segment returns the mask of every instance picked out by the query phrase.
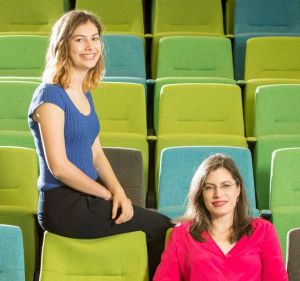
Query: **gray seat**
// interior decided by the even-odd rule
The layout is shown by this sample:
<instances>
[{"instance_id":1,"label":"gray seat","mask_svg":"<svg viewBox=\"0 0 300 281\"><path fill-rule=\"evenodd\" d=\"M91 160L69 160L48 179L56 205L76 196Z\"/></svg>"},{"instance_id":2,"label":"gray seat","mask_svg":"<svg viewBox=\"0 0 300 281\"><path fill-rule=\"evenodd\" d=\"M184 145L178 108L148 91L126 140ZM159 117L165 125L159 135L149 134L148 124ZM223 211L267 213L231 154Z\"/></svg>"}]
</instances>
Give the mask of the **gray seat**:
<instances>
[{"instance_id":1,"label":"gray seat","mask_svg":"<svg viewBox=\"0 0 300 281\"><path fill-rule=\"evenodd\" d=\"M300 279L300 226L299 228L295 228L290 230L287 235L287 272L288 270L289 281L299 281Z\"/></svg>"}]
</instances>

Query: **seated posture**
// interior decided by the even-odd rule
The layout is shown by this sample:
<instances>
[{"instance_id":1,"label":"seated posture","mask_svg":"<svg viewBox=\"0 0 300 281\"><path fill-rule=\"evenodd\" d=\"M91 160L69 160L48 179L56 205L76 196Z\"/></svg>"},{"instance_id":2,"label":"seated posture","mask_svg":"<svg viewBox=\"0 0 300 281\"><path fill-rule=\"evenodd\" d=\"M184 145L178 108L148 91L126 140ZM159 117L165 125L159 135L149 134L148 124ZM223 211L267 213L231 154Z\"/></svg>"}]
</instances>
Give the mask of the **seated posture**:
<instances>
[{"instance_id":1,"label":"seated posture","mask_svg":"<svg viewBox=\"0 0 300 281\"><path fill-rule=\"evenodd\" d=\"M89 12L77 10L68 12L57 21L52 30L46 61L46 66L43 76L43 81L34 94L29 110L29 126L33 134L40 165L40 173L38 185L40 191L38 217L39 222L44 229L56 234L76 238L97 238L126 232L142 230L146 233L148 246L150 279L154 273L164 247L165 231L172 225L167 217L155 212L133 206L118 181L101 147L98 136L100 129L99 121L96 115L90 90L96 87L103 72L104 68L101 38L102 28L96 17Z\"/></svg>"},{"instance_id":2,"label":"seated posture","mask_svg":"<svg viewBox=\"0 0 300 281\"><path fill-rule=\"evenodd\" d=\"M235 281L283 281L288 280L278 239L273 224L261 218L251 218L248 214L248 207L242 179L238 170L232 159L221 154L215 154L204 161L198 169L193 178L188 197L188 204L187 211L173 230L167 245L160 264L155 274L154 281L222 281L226 280Z\"/></svg>"}]
</instances>

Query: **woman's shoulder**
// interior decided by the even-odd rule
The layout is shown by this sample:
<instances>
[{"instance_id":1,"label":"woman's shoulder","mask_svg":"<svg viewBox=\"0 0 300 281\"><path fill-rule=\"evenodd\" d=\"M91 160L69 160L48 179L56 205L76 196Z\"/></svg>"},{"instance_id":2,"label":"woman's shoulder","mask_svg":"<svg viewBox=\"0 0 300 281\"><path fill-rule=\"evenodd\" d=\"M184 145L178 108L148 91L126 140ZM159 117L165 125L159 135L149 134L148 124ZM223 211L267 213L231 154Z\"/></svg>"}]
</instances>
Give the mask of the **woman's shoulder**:
<instances>
[{"instance_id":1,"label":"woman's shoulder","mask_svg":"<svg viewBox=\"0 0 300 281\"><path fill-rule=\"evenodd\" d=\"M250 223L255 231L263 231L263 232L267 231L271 229L274 229L274 227L272 223L262 218L253 218Z\"/></svg>"}]
</instances>

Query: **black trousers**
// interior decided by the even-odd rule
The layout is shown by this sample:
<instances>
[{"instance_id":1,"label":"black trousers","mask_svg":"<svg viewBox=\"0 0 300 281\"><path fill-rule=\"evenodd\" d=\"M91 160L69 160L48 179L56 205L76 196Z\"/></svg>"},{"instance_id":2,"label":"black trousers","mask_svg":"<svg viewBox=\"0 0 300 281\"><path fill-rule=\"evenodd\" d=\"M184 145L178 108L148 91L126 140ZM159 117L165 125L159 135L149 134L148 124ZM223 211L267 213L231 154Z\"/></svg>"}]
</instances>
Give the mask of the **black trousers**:
<instances>
[{"instance_id":1,"label":"black trousers","mask_svg":"<svg viewBox=\"0 0 300 281\"><path fill-rule=\"evenodd\" d=\"M162 252L164 248L165 234L167 229L173 226L169 218L159 213L139 207L133 205L134 211L134 216L130 221L120 224L115 224L111 218L112 214L112 201L107 201L103 199L80 192L66 186L60 187L45 191L40 193L39 201L38 220L43 229L56 234L73 238L97 238L134 231L142 231L146 233L149 268L149 275L151 280L159 263Z\"/></svg>"}]
</instances>

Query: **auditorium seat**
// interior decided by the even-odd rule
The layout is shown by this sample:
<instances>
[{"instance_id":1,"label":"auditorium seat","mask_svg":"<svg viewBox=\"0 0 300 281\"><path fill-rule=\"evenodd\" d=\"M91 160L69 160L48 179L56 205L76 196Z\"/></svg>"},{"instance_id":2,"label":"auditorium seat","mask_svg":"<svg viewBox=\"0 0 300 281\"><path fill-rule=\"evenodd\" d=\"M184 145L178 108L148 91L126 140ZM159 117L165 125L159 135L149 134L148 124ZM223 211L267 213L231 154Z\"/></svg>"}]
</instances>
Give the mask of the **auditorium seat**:
<instances>
[{"instance_id":1,"label":"auditorium seat","mask_svg":"<svg viewBox=\"0 0 300 281\"><path fill-rule=\"evenodd\" d=\"M298 227L299 225L300 208L299 204L300 198L300 175L299 171L300 159L300 147L296 148L289 148L276 150L272 156L271 185L270 205L272 213L272 221L277 231L281 245L283 255L285 258L286 250L286 239L288 231L292 228Z\"/></svg>"},{"instance_id":2,"label":"auditorium seat","mask_svg":"<svg viewBox=\"0 0 300 281\"><path fill-rule=\"evenodd\" d=\"M160 168L159 173L158 196L158 210L162 213L174 219L183 215L185 211L187 202L186 198L190 187L192 178L200 164L208 157L216 153L221 153L230 156L235 162L239 170L244 181L244 187L251 210L251 215L256 216L260 214L256 207L256 206L253 171L251 153L249 149L245 148L225 146L188 146L184 147L173 147L164 149L161 154Z\"/></svg>"},{"instance_id":3,"label":"auditorium seat","mask_svg":"<svg viewBox=\"0 0 300 281\"><path fill-rule=\"evenodd\" d=\"M57 20L64 12L64 0L28 0L24 1L14 0L8 1L0 1L0 16L1 20L0 25L0 33L15 34L36 34L49 35L51 30L52 26Z\"/></svg>"},{"instance_id":4,"label":"auditorium seat","mask_svg":"<svg viewBox=\"0 0 300 281\"><path fill-rule=\"evenodd\" d=\"M103 281L110 280L114 281L118 280L129 281L148 281L147 249L146 244L146 238L144 233L140 231L100 238L90 239L77 239L60 236L46 231L44 235L44 240L43 244L41 269L39 281L52 281L56 280L63 281L69 281L74 280L79 281L96 280Z\"/></svg>"},{"instance_id":5,"label":"auditorium seat","mask_svg":"<svg viewBox=\"0 0 300 281\"><path fill-rule=\"evenodd\" d=\"M96 14L100 19L103 25L105 34L129 34L144 37L144 27L143 8L143 4L142 0L122 0L117 2L117 5L115 1L107 0L76 0L75 8L78 9L89 10Z\"/></svg>"},{"instance_id":6,"label":"auditorium seat","mask_svg":"<svg viewBox=\"0 0 300 281\"><path fill-rule=\"evenodd\" d=\"M144 87L140 84L124 83L116 83L102 82L96 89L92 90L92 94L96 112L100 120L101 128L99 137L103 147L121 147L139 149L142 153L143 157L144 173L145 187L147 187L148 179L148 147L147 138L146 115L146 111Z\"/></svg>"},{"instance_id":7,"label":"auditorium seat","mask_svg":"<svg viewBox=\"0 0 300 281\"><path fill-rule=\"evenodd\" d=\"M191 35L216 36L224 36L223 21L222 4L221 0L188 0L184 1L178 0L166 0L162 1L158 0L154 0L152 7L152 33L153 37L152 42L152 78L156 78L157 52L159 40L163 37L170 36L180 36L184 35L187 36Z\"/></svg>"},{"instance_id":8,"label":"auditorium seat","mask_svg":"<svg viewBox=\"0 0 300 281\"><path fill-rule=\"evenodd\" d=\"M255 133L256 141L254 153L255 182L258 205L260 209L269 209L270 172L271 168L272 152L278 148L293 147L300 147L300 84L296 85L271 85L258 87L256 94L255 107Z\"/></svg>"},{"instance_id":9,"label":"auditorium seat","mask_svg":"<svg viewBox=\"0 0 300 281\"><path fill-rule=\"evenodd\" d=\"M143 157L141 151L135 149L115 147L103 147L103 150L113 170L121 185L124 189L128 198L129 198L134 205L142 207L145 207L145 195L144 180Z\"/></svg>"},{"instance_id":10,"label":"auditorium seat","mask_svg":"<svg viewBox=\"0 0 300 281\"><path fill-rule=\"evenodd\" d=\"M24 255L23 245L23 241L22 232L20 228L16 226L0 224L0 254L1 252L0 261L0 279L4 281L25 281Z\"/></svg>"},{"instance_id":11,"label":"auditorium seat","mask_svg":"<svg viewBox=\"0 0 300 281\"><path fill-rule=\"evenodd\" d=\"M216 145L229 146L248 147L244 133L241 94L240 88L236 85L218 84L203 84L183 84L167 85L163 87L160 99L160 104L158 120L158 130L156 148L156 180L158 176L159 163L161 152L165 147L180 146L190 146L195 145L200 146L212 146Z\"/></svg>"},{"instance_id":12,"label":"auditorium seat","mask_svg":"<svg viewBox=\"0 0 300 281\"><path fill-rule=\"evenodd\" d=\"M287 236L287 261L286 259L287 268L289 279L289 281L296 281L300 280L300 269L299 265L300 261L300 222L297 227L289 230Z\"/></svg>"},{"instance_id":13,"label":"auditorium seat","mask_svg":"<svg viewBox=\"0 0 300 281\"><path fill-rule=\"evenodd\" d=\"M7 80L13 77L17 77L17 78L36 81L42 74L44 69L45 59L48 43L49 38L47 36L33 35L0 35L0 74L1 80Z\"/></svg>"},{"instance_id":14,"label":"auditorium seat","mask_svg":"<svg viewBox=\"0 0 300 281\"><path fill-rule=\"evenodd\" d=\"M286 0L237 0L235 3L234 28L234 59L235 79L237 80L244 79L244 71L245 51L248 39L255 37L286 36L300 36L300 2L297 0L289 0L288 5Z\"/></svg>"},{"instance_id":15,"label":"auditorium seat","mask_svg":"<svg viewBox=\"0 0 300 281\"><path fill-rule=\"evenodd\" d=\"M211 83L234 84L236 83L233 77L233 68L231 44L230 40L225 38L198 36L184 36L180 37L167 37L160 40L159 48L157 74L157 78L155 82L154 101L154 126L157 130L157 119L161 88L165 85L169 84L188 83Z\"/></svg>"},{"instance_id":16,"label":"auditorium seat","mask_svg":"<svg viewBox=\"0 0 300 281\"><path fill-rule=\"evenodd\" d=\"M37 184L38 171L37 158L35 151L31 149L15 147L6 147L0 146L0 153L0 223L5 224L14 225L20 227L22 231L24 242L25 266L25 272L26 280L33 280L34 273L37 267L37 255L38 251L37 246L37 238L36 219L38 191L36 186ZM11 281L16 279L7 279Z\"/></svg>"},{"instance_id":17,"label":"auditorium seat","mask_svg":"<svg viewBox=\"0 0 300 281\"><path fill-rule=\"evenodd\" d=\"M257 87L261 85L278 84L289 84L300 83L300 37L259 37L257 38L252 38L248 40L246 51L245 72L244 106L246 137L253 137L254 109L255 92Z\"/></svg>"},{"instance_id":18,"label":"auditorium seat","mask_svg":"<svg viewBox=\"0 0 300 281\"><path fill-rule=\"evenodd\" d=\"M35 148L35 147L32 135L29 129L27 118L28 118L28 111L31 100L34 92L38 85L39 84L35 82L7 81L0 81L0 145L5 146L20 146L24 147Z\"/></svg>"},{"instance_id":19,"label":"auditorium seat","mask_svg":"<svg viewBox=\"0 0 300 281\"><path fill-rule=\"evenodd\" d=\"M103 81L112 82L119 82L138 83L144 85L146 91L147 88L146 81L146 76L144 48L144 40L139 37L130 35L113 35L104 35L103 38L104 45L105 69L105 73Z\"/></svg>"}]
</instances>

